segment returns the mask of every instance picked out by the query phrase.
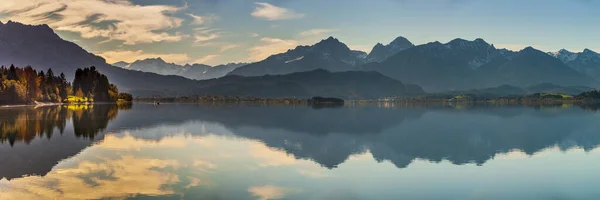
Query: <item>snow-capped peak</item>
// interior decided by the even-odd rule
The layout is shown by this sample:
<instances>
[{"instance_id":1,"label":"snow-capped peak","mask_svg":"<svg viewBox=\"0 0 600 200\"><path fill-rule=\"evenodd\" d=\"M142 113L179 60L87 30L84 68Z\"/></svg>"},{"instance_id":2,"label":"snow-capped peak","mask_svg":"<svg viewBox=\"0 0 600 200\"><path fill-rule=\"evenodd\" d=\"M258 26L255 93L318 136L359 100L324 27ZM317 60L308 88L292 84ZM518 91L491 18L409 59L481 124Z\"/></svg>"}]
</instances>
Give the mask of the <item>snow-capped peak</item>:
<instances>
[{"instance_id":1,"label":"snow-capped peak","mask_svg":"<svg viewBox=\"0 0 600 200\"><path fill-rule=\"evenodd\" d=\"M567 62L573 61L573 60L577 59L578 55L577 53L572 52L565 49L562 49L556 52L551 52L549 53L550 55L555 57L566 63Z\"/></svg>"}]
</instances>

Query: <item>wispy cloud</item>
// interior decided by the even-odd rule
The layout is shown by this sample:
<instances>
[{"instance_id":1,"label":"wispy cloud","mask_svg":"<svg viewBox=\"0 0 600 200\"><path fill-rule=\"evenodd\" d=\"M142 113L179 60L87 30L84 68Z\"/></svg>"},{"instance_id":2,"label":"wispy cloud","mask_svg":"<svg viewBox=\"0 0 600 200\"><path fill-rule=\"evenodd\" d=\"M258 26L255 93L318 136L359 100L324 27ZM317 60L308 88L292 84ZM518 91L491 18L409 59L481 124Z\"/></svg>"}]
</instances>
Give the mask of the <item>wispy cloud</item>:
<instances>
[{"instance_id":1,"label":"wispy cloud","mask_svg":"<svg viewBox=\"0 0 600 200\"><path fill-rule=\"evenodd\" d=\"M335 29L313 29L305 31L304 31L299 34L301 36L306 36L304 37L313 36L322 36L326 34L332 33L338 31Z\"/></svg>"},{"instance_id":2,"label":"wispy cloud","mask_svg":"<svg viewBox=\"0 0 600 200\"><path fill-rule=\"evenodd\" d=\"M185 62L191 60L187 54L167 54L147 53L142 50L132 51L125 50L123 51L116 51L96 52L95 54L105 58L108 63L115 63L121 61L129 62L133 62L137 60L141 60L151 58L157 58L159 57L166 61L180 64L184 64Z\"/></svg>"},{"instance_id":3,"label":"wispy cloud","mask_svg":"<svg viewBox=\"0 0 600 200\"><path fill-rule=\"evenodd\" d=\"M261 36L257 33L250 33L249 36L252 37L258 37Z\"/></svg>"},{"instance_id":4,"label":"wispy cloud","mask_svg":"<svg viewBox=\"0 0 600 200\"><path fill-rule=\"evenodd\" d=\"M227 51L231 49L237 48L240 45L232 44L224 44L219 46L219 50L221 53Z\"/></svg>"},{"instance_id":5,"label":"wispy cloud","mask_svg":"<svg viewBox=\"0 0 600 200\"><path fill-rule=\"evenodd\" d=\"M254 47L250 48L250 61L259 61L264 59L272 55L284 52L290 49L292 49L299 45L299 42L295 40L287 40L276 38L272 38L266 37L260 39L260 44Z\"/></svg>"},{"instance_id":6,"label":"wispy cloud","mask_svg":"<svg viewBox=\"0 0 600 200\"><path fill-rule=\"evenodd\" d=\"M213 60L219 56L220 55L214 54L210 55L208 55L194 61L191 63L195 63L204 64L212 60Z\"/></svg>"},{"instance_id":7,"label":"wispy cloud","mask_svg":"<svg viewBox=\"0 0 600 200\"><path fill-rule=\"evenodd\" d=\"M268 3L260 2L256 2L257 6L253 12L250 14L254 17L262 19L274 21L277 20L281 20L294 19L301 18L305 16L305 14L297 13L291 10L284 8L278 7Z\"/></svg>"},{"instance_id":8,"label":"wispy cloud","mask_svg":"<svg viewBox=\"0 0 600 200\"><path fill-rule=\"evenodd\" d=\"M168 30L175 28L180 27L183 20L172 16L173 13L179 12L182 8L165 5L150 5L146 6L136 5L128 0L87 0L83 1L61 0L2 0L0 7L0 13L6 16L1 20L12 20L32 24L47 24L56 30L73 32L78 33L84 38L107 38L111 40L123 41L127 45L142 43L160 42L164 41L169 42L181 41L186 35L179 33L169 33ZM104 23L104 27L99 25Z\"/></svg>"},{"instance_id":9,"label":"wispy cloud","mask_svg":"<svg viewBox=\"0 0 600 200\"><path fill-rule=\"evenodd\" d=\"M212 29L204 27L205 28L198 28L194 29L195 34L194 35L194 41L196 44L200 44L206 42L216 39L220 38L223 34L224 33L218 30L220 29Z\"/></svg>"},{"instance_id":10,"label":"wispy cloud","mask_svg":"<svg viewBox=\"0 0 600 200\"><path fill-rule=\"evenodd\" d=\"M215 15L201 16L188 13L187 15L192 19L191 25L204 25L209 24L218 19L217 18Z\"/></svg>"}]
</instances>

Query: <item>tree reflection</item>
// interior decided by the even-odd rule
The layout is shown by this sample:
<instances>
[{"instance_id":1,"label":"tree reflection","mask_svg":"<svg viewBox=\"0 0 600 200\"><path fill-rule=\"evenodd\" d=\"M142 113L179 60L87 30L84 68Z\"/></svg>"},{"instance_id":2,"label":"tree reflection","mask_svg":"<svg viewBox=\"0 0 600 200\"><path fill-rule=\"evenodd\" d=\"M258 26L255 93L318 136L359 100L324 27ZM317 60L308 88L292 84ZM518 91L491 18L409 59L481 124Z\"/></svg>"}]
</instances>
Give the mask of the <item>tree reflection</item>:
<instances>
[{"instance_id":1,"label":"tree reflection","mask_svg":"<svg viewBox=\"0 0 600 200\"><path fill-rule=\"evenodd\" d=\"M68 106L52 106L35 108L31 107L2 109L0 117L0 143L8 143L12 146L17 142L21 142L29 144L37 137L43 137L50 139L56 133L63 134L69 120L72 120L75 136L94 140L94 136L105 129L110 121L116 118L119 108L117 105L70 105Z\"/></svg>"},{"instance_id":2,"label":"tree reflection","mask_svg":"<svg viewBox=\"0 0 600 200\"><path fill-rule=\"evenodd\" d=\"M119 109L118 105L71 105L62 106L7 108L0 109L0 156L0 179L5 178L10 179L19 178L25 175L46 175L59 161L77 154L95 142L104 139L103 131L107 128L110 121L116 118Z\"/></svg>"}]
</instances>

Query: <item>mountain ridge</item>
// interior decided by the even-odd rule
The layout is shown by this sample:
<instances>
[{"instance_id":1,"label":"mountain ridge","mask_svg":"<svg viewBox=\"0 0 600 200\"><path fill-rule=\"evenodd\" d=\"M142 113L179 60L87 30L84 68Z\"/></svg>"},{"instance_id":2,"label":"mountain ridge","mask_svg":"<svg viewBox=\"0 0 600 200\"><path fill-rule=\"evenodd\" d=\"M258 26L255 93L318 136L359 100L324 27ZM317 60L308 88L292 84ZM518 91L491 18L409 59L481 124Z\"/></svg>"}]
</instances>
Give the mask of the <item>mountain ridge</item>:
<instances>
[{"instance_id":1,"label":"mountain ridge","mask_svg":"<svg viewBox=\"0 0 600 200\"><path fill-rule=\"evenodd\" d=\"M202 80L222 77L236 68L246 65L248 63L231 63L220 65L215 66L211 66L203 64L190 64L180 65L173 63L168 63L159 57L157 58L150 58L141 60L137 60L131 63L120 61L111 65L134 71L150 72L163 75L175 75L184 77L189 79L198 80Z\"/></svg>"},{"instance_id":2,"label":"mountain ridge","mask_svg":"<svg viewBox=\"0 0 600 200\"><path fill-rule=\"evenodd\" d=\"M560 60L565 64L581 73L586 74L596 79L596 80L600 80L600 54L587 48L580 52L572 52L565 49L562 49L557 52L548 52L548 54Z\"/></svg>"},{"instance_id":3,"label":"mountain ridge","mask_svg":"<svg viewBox=\"0 0 600 200\"><path fill-rule=\"evenodd\" d=\"M255 76L288 74L296 72L309 71L317 69L323 69L334 72L358 70L363 58L366 57L366 53L360 51L352 50L347 46L334 37L330 37L310 46L299 46L282 53L270 56L264 60L258 62L252 63L234 70L227 75Z\"/></svg>"},{"instance_id":4,"label":"mountain ridge","mask_svg":"<svg viewBox=\"0 0 600 200\"><path fill-rule=\"evenodd\" d=\"M407 39L401 36L399 36L387 45L384 45L380 43L378 43L373 47L371 51L366 58L367 62L379 62L383 61L396 54L407 49L414 47L415 45Z\"/></svg>"}]
</instances>

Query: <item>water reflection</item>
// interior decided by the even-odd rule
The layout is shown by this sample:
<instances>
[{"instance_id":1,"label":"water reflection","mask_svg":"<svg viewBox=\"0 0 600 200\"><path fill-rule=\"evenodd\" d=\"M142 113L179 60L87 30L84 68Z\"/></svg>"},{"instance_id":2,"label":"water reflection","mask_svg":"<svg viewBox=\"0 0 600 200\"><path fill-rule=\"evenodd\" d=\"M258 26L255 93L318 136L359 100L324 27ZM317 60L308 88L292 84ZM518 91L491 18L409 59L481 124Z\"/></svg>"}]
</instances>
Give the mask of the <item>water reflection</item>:
<instances>
[{"instance_id":1,"label":"water reflection","mask_svg":"<svg viewBox=\"0 0 600 200\"><path fill-rule=\"evenodd\" d=\"M262 141L268 146L283 150L298 159L310 159L328 168L334 168L344 162L352 155L370 151L378 161L390 161L400 168L405 167L417 158L437 162L448 160L456 164L474 163L483 164L497 154L518 150L530 155L547 148L558 145L562 150L578 147L588 150L595 148L600 142L600 135L594 130L600 130L600 126L595 124L597 113L584 110L579 107L550 107L492 106L450 107L407 107L393 108L374 106L360 106L335 109L313 109L305 107L273 106L207 105L171 105L168 112L161 108L140 108L144 117L134 121L122 122L121 126L132 127L150 127L162 125L163 118L168 120L167 124L180 124L191 121L211 122L223 125L228 131L237 136ZM152 139L160 139L160 134L141 134L136 137ZM158 109L162 115L153 115Z\"/></svg>"},{"instance_id":2,"label":"water reflection","mask_svg":"<svg viewBox=\"0 0 600 200\"><path fill-rule=\"evenodd\" d=\"M76 154L94 142L102 139L104 135L101 131L105 129L110 121L116 118L118 110L117 105L106 105L94 106L81 105L77 106L56 106L36 108L32 107L18 108L5 108L0 111L0 156L0 177L10 179L17 178L27 175L45 175L60 161Z\"/></svg>"},{"instance_id":3,"label":"water reflection","mask_svg":"<svg viewBox=\"0 0 600 200\"><path fill-rule=\"evenodd\" d=\"M600 152L594 151L600 143L598 114L590 107L456 106L389 106L367 105L332 108L316 108L301 106L222 105L166 104L160 106L137 104L123 111L113 105L102 105L86 108L52 107L1 110L2 138L6 143L0 145L0 177L7 178L0 182L0 199L88 199L161 197L167 199L394 199L401 196L411 199L507 199L588 198L596 190L587 190L578 182L593 185L600 184L595 171ZM559 192L546 183L563 183ZM513 191L514 197L499 191ZM487 183L485 179L496 180L497 184Z\"/></svg>"}]
</instances>

